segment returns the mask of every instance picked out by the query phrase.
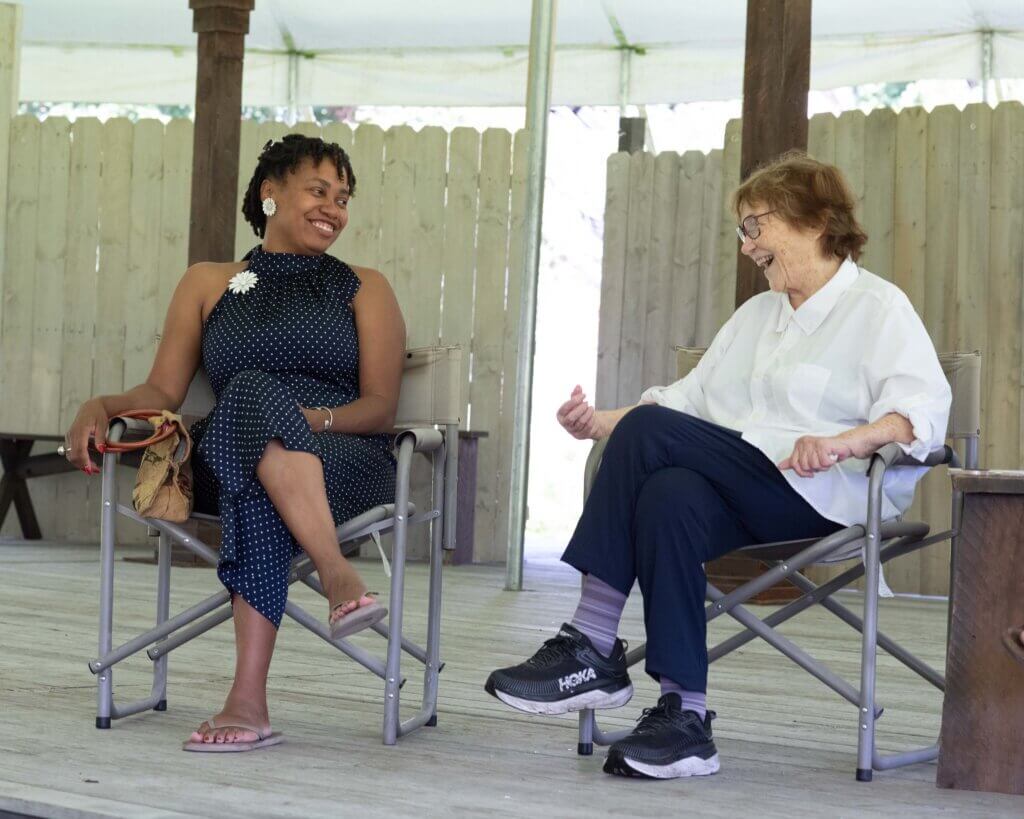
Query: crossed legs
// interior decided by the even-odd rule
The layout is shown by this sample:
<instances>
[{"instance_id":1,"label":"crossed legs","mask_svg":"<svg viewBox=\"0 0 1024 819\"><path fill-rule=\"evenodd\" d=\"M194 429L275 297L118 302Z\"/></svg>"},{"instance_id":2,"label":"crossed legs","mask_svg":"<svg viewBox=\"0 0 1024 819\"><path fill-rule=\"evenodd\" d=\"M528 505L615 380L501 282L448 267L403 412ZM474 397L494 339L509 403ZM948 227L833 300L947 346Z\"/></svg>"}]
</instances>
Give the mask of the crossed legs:
<instances>
[{"instance_id":1,"label":"crossed legs","mask_svg":"<svg viewBox=\"0 0 1024 819\"><path fill-rule=\"evenodd\" d=\"M329 601L331 621L373 601L366 594L366 587L356 570L340 553L333 519L327 499L322 462L312 453L288 450L277 440L272 440L267 446L257 468L257 476L278 513L295 539L313 561ZM256 739L252 730L232 726L246 725L258 728L261 733L269 732L269 713L266 694L266 683L277 634L277 628L237 593L232 600L236 641L236 663L234 680L222 710L212 719L217 729L205 721L190 739L195 742L247 742Z\"/></svg>"}]
</instances>

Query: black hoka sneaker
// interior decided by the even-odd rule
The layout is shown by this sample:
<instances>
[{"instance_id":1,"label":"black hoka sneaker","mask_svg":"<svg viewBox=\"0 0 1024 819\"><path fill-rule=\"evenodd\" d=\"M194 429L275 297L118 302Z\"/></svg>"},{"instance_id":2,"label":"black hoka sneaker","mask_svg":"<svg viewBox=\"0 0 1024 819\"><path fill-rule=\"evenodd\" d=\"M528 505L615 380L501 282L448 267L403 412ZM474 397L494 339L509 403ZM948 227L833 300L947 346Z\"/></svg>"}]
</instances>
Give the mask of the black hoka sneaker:
<instances>
[{"instance_id":1,"label":"black hoka sneaker","mask_svg":"<svg viewBox=\"0 0 1024 819\"><path fill-rule=\"evenodd\" d=\"M569 624L563 624L558 634L548 641L529 659L518 665L492 672L485 685L486 691L512 707L529 713L546 714L562 714L587 708L606 709L619 707L627 703L632 696L633 688L628 675L623 641L617 640L610 658L603 656L583 633Z\"/></svg>"},{"instance_id":2,"label":"black hoka sneaker","mask_svg":"<svg viewBox=\"0 0 1024 819\"><path fill-rule=\"evenodd\" d=\"M654 708L645 709L636 727L631 734L611 745L604 766L604 771L611 774L663 779L714 774L720 769L719 759L712 735L711 722L715 714L709 711L703 721L695 711L681 710L681 699L678 694L670 693L661 697Z\"/></svg>"}]
</instances>

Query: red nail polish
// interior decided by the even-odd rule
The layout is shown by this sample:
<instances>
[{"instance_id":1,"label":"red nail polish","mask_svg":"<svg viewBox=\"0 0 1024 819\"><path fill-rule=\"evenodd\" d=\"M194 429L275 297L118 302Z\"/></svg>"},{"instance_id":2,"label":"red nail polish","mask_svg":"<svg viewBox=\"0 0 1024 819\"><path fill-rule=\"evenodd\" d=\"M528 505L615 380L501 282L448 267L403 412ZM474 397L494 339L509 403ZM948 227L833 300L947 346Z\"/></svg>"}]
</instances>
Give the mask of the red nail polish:
<instances>
[{"instance_id":1,"label":"red nail polish","mask_svg":"<svg viewBox=\"0 0 1024 819\"><path fill-rule=\"evenodd\" d=\"M95 445L97 450L101 453L105 453L105 444L103 443L98 443Z\"/></svg>"}]
</instances>

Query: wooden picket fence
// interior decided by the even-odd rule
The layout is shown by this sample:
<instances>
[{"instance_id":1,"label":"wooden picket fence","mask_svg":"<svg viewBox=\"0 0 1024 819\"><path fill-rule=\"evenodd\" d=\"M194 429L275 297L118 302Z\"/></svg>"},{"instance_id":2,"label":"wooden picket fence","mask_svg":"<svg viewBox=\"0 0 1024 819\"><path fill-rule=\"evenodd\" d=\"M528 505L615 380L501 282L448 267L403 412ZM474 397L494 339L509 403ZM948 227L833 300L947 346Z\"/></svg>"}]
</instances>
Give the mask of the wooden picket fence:
<instances>
[{"instance_id":1,"label":"wooden picket fence","mask_svg":"<svg viewBox=\"0 0 1024 819\"><path fill-rule=\"evenodd\" d=\"M189 120L75 120L18 116L11 127L5 259L0 289L0 430L28 434L59 434L68 427L80 403L93 394L118 392L145 379L155 351L168 301L187 264L193 126ZM479 445L475 554L479 560L504 560L519 296L524 200L524 134L490 130L394 127L302 124L292 130L282 123L244 123L241 132L239 204L264 142L293 130L337 142L350 152L358 182L348 228L331 251L346 261L380 269L392 283L407 323L409 345L459 344L463 349L466 418L472 429L489 432ZM78 473L29 482L45 537L92 541L98 534L98 485ZM239 213L236 240L237 257L259 242ZM18 533L13 513L4 528L5 535Z\"/></svg>"},{"instance_id":2,"label":"wooden picket fence","mask_svg":"<svg viewBox=\"0 0 1024 819\"><path fill-rule=\"evenodd\" d=\"M996 468L1020 468L1024 461L1021 414L1024 247L1024 107L1017 101L998 105L942 106L928 112L921 108L816 115L810 122L808 153L843 169L857 195L859 216L869 236L861 266L900 285L923 318L938 351L981 350L984 355L981 465ZM675 381L673 346L705 346L734 309L737 242L729 199L739 179L740 122L727 125L723 150L709 153L613 154L608 165L596 401L601 408L634 404L645 386ZM948 546L940 546L890 562L886 575L896 591L945 595L948 588ZM949 525L949 481L944 467L925 478L910 516L923 516L936 532Z\"/></svg>"}]
</instances>

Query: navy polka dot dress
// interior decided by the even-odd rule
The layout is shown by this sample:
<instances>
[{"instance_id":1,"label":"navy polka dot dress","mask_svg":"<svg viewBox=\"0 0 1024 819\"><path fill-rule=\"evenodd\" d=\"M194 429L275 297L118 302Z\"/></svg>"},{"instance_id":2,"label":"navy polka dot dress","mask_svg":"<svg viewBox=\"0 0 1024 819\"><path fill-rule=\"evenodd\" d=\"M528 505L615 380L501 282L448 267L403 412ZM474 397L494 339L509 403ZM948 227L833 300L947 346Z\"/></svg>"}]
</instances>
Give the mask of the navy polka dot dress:
<instances>
[{"instance_id":1,"label":"navy polka dot dress","mask_svg":"<svg viewBox=\"0 0 1024 819\"><path fill-rule=\"evenodd\" d=\"M359 347L352 302L361 282L349 266L329 255L312 256L264 252L258 247L245 257L257 281L246 293L228 290L210 313L202 332L202 359L217 400L213 412L191 428L196 445L193 467L197 510L221 515L222 543L218 575L229 591L240 596L278 627L284 612L291 559L301 551L254 473L268 442L277 438L286 448L317 454L323 463L328 500L335 522L340 523L376 505L394 502L395 468L390 436L313 432L299 407L340 406L359 398Z\"/></svg>"}]
</instances>

